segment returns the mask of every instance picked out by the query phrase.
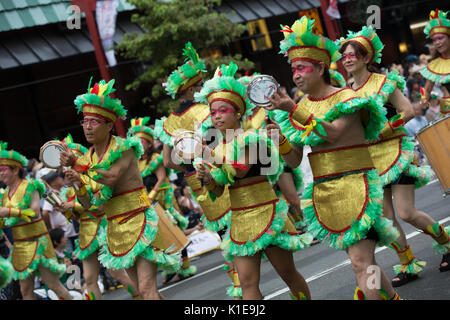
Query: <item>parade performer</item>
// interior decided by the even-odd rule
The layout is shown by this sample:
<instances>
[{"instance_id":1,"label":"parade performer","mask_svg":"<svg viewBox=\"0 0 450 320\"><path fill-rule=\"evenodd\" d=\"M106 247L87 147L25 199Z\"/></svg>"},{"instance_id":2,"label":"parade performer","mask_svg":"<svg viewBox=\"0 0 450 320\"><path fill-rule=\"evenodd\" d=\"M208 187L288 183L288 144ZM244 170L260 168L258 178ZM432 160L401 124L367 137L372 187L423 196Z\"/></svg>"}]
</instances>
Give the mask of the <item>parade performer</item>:
<instances>
[{"instance_id":1,"label":"parade performer","mask_svg":"<svg viewBox=\"0 0 450 320\"><path fill-rule=\"evenodd\" d=\"M389 244L398 237L398 231L393 227L392 222L382 215L382 186L371 158L366 140L376 139L386 119L381 105L372 100L361 98L350 88L337 88L330 85L329 70L330 64L339 58L338 46L328 38L311 33L314 22L304 16L295 22L292 27L283 26L284 38L280 44L281 53L287 56L293 72L293 80L297 87L307 95L297 104L287 95L280 92L275 93L270 99L273 105L270 109L278 108L284 111L276 110L278 124L272 124L267 127L268 131L283 129L284 134L279 141L279 150L286 162L292 166L297 166L302 160L304 145L311 145L312 152L308 154L314 180L305 190L301 200L307 200L302 208L309 231L320 241L335 249L346 250L351 261L358 285L369 299L381 299L380 290L368 287L368 266L377 266L374 254L376 245L381 246ZM395 296L395 292L385 273L380 269L381 286L391 298Z\"/></svg>"},{"instance_id":2,"label":"parade performer","mask_svg":"<svg viewBox=\"0 0 450 320\"><path fill-rule=\"evenodd\" d=\"M175 137L181 132L186 131L197 131L195 125L202 126L206 119L208 119L210 111L208 105L194 102L194 93L199 91L203 84L203 74L206 70L206 66L204 60L200 58L190 42L185 45L183 53L187 61L171 73L167 80L166 91L173 99L178 99L179 103L178 108L171 113L168 118L156 120L154 133L164 145L163 149L164 161L164 167L173 169L184 172L184 177L192 191L192 195L195 201L201 206L203 213L201 217L202 223L206 229L215 232L220 231L227 227L231 213L229 195L227 191L213 203L209 197L199 200L198 196L202 194L202 188L201 183L196 177L196 170L192 164L175 164L172 158ZM229 272L230 277L233 282L232 288L239 288L238 278ZM240 290L228 289L229 295L240 298ZM231 269L233 264L230 262Z\"/></svg>"},{"instance_id":3,"label":"parade performer","mask_svg":"<svg viewBox=\"0 0 450 320\"><path fill-rule=\"evenodd\" d=\"M128 136L134 135L140 138L144 151L138 164L143 179L149 193L149 197L151 201L156 201L164 208L169 220L184 232L188 226L188 217L184 217L174 206L176 202L174 195L174 191L168 177L171 169L164 168L163 163L163 155L153 151L153 142L154 140L152 128L148 127L147 124L150 119L148 116L141 118L136 118L131 120L131 126L128 132ZM197 268L190 265L190 261L188 257L186 247L181 252L183 262L181 267L177 272L170 273L164 272L165 280L162 282L166 283L177 274L180 280L192 276L196 273Z\"/></svg>"},{"instance_id":4,"label":"parade performer","mask_svg":"<svg viewBox=\"0 0 450 320\"><path fill-rule=\"evenodd\" d=\"M440 100L440 107L441 111L440 116L442 117L450 113L450 20L447 16L449 12L444 12L437 9L431 12L429 16L430 19L424 29L427 38L431 38L435 52L432 61L427 64L420 72L423 77L427 79L424 89L425 93L421 100L421 104L428 104L431 94L432 89L436 83L441 84L444 95Z\"/></svg>"},{"instance_id":5,"label":"parade performer","mask_svg":"<svg viewBox=\"0 0 450 320\"><path fill-rule=\"evenodd\" d=\"M150 200L158 202L169 214L169 220L175 220L176 222L182 230L186 229L188 223L188 219L182 216L176 206L176 200L174 197L174 191L168 176L170 175L171 169L164 168L163 163L163 155L153 151L153 143L154 139L153 134L153 130L147 125L151 117L144 117L142 118L136 118L131 120L131 125L128 132L128 136L135 135L140 138L144 151L138 163L139 169L148 192Z\"/></svg>"},{"instance_id":6,"label":"parade performer","mask_svg":"<svg viewBox=\"0 0 450 320\"><path fill-rule=\"evenodd\" d=\"M405 83L404 79L396 70L385 75L368 71L368 66L372 63L380 63L383 45L373 28L364 26L358 33L349 32L347 38L339 40L341 46L340 51L343 56L343 64L347 71L353 75L354 81L351 86L359 96L376 98L386 107L388 119L377 140L370 143L369 150L375 166L379 172L380 178L384 187L384 215L393 221L400 234L399 238L389 246L397 252L401 265L394 266L397 277L392 280L393 286L397 287L416 279L425 266L427 262L417 260L407 242L403 229L395 218L394 203L397 213L401 219L424 231L439 229L439 225L427 214L415 208L414 199L414 188L426 185L434 174L429 166L418 167L418 162L414 157L414 141L407 134L403 124L413 118L413 111L410 102L402 93Z\"/></svg>"},{"instance_id":7,"label":"parade performer","mask_svg":"<svg viewBox=\"0 0 450 320\"><path fill-rule=\"evenodd\" d=\"M234 77L238 66L232 62L228 66L222 65L214 78L206 82L200 92L195 95L196 100L209 105L212 124L221 134L222 140L212 152L212 156L204 159L214 161L209 163L201 162L197 168L197 177L203 181L206 186L207 194L213 200L225 190L224 186L228 185L232 214L229 228L221 246L227 256L232 257L237 270L242 290L242 299L262 299L259 288L261 253L265 253L276 271L287 284L293 297L299 299L310 298L309 289L305 280L296 269L293 261L292 252L308 247L313 238L309 234L299 235L287 215L288 207L285 201L277 197L271 185L277 181L283 169L280 165L277 149L265 133L252 130L243 131L241 122L252 113L252 106L245 94L246 87ZM261 152L249 152L256 147L270 154L270 159L261 159ZM234 134L227 134L227 130L231 130ZM268 164L262 164L266 160L270 160Z\"/></svg>"},{"instance_id":8,"label":"parade performer","mask_svg":"<svg viewBox=\"0 0 450 320\"><path fill-rule=\"evenodd\" d=\"M55 208L63 213L67 219L77 219L79 222L79 237L75 243L76 247L73 256L82 261L83 269L83 278L84 276L87 291L84 295L84 300L98 300L102 297L98 282L100 271L100 264L98 260L98 253L100 249L100 235L104 229L107 222L104 211L100 211L95 213L84 209L82 205L78 200L74 187L63 188L61 196L63 203L59 206L55 205ZM127 287L133 299L140 299L136 285L131 280L125 270L108 269L108 272L112 277ZM72 137L69 133L63 141L72 151L78 157L83 157L89 150L82 145L74 142ZM93 180L81 175L82 183L89 186L94 194L100 190L101 185Z\"/></svg>"},{"instance_id":9,"label":"parade performer","mask_svg":"<svg viewBox=\"0 0 450 320\"><path fill-rule=\"evenodd\" d=\"M109 96L113 91L114 80L107 82L103 80L91 87L89 83L87 93L77 96L74 102L78 111L83 113L82 125L85 136L88 142L93 145L83 157L77 157L68 147L60 156L61 165L74 169L65 173L72 183L78 185L77 198L89 212L97 213L102 209L105 213L107 221L105 233L101 235L102 243L98 259L107 269L126 269L130 278L136 285L143 299L158 299L162 298L156 287L156 275L157 267L174 271L180 267L180 260L178 255L169 255L164 250L164 238L158 230L158 221L159 217L151 205L138 166L138 160L141 156L143 151L140 139L134 136L125 140L117 136L112 135L111 131L117 119L125 116L126 112L120 101ZM85 175L102 185L97 193L84 183L80 176Z\"/></svg>"},{"instance_id":10,"label":"parade performer","mask_svg":"<svg viewBox=\"0 0 450 320\"><path fill-rule=\"evenodd\" d=\"M196 132L195 123L200 127L208 118L210 113L208 105L194 102L194 93L199 91L203 84L203 74L206 70L205 62L200 58L190 42L185 45L183 53L186 58L187 62L172 72L167 80L166 91L173 99L177 98L179 102L179 107L175 110L166 118L156 120L154 134L164 144L163 151L164 167L173 169L184 172L184 176L189 186L193 191L193 195L203 210L202 221L203 225L209 230L214 231L218 231L227 226L230 214L230 206L228 193L225 193L213 203L208 198L201 201L198 200L200 182L195 176L195 167L191 164L177 163L173 160L174 154L173 149L176 135L184 131Z\"/></svg>"},{"instance_id":11,"label":"parade performer","mask_svg":"<svg viewBox=\"0 0 450 320\"><path fill-rule=\"evenodd\" d=\"M23 155L13 150L7 150L7 142L0 142L0 179L7 187L2 197L0 211L0 227L11 227L12 229L14 243L9 260L14 268L13 275L13 280L19 280L23 300L34 300L34 285L35 275L39 274L46 285L62 300L68 300L72 299L68 291L58 279L65 274L66 268L65 264L58 264L52 243L40 211L40 196L45 192L45 186L38 180L24 178L24 169L28 161Z\"/></svg>"},{"instance_id":12,"label":"parade performer","mask_svg":"<svg viewBox=\"0 0 450 320\"><path fill-rule=\"evenodd\" d=\"M289 216L294 222L295 227L299 229L304 227L303 218L300 206L300 198L298 194L303 186L303 181L300 166L296 168L290 168L280 156L280 161L284 169L280 177L275 186L275 190L278 197L283 197L289 203ZM266 123L271 122L271 112L267 111L263 108L258 106L253 106L252 112L251 116L243 121L242 127L244 130L253 129L257 130L265 128ZM247 87L254 77L261 74L256 72L250 76L246 75L237 79Z\"/></svg>"}]
</instances>

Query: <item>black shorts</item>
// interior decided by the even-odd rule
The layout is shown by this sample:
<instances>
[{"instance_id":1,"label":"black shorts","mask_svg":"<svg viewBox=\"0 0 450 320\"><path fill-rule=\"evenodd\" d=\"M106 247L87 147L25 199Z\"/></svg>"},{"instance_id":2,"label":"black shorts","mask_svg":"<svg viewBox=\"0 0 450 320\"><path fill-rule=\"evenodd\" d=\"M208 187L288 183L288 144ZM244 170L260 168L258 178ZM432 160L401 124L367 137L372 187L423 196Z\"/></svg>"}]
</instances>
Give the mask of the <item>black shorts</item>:
<instances>
[{"instance_id":1,"label":"black shorts","mask_svg":"<svg viewBox=\"0 0 450 320\"><path fill-rule=\"evenodd\" d=\"M379 236L376 230L372 227L373 228L369 229L368 233L367 233L365 238L363 239L366 240L372 240L376 242L380 241L379 240Z\"/></svg>"},{"instance_id":2,"label":"black shorts","mask_svg":"<svg viewBox=\"0 0 450 320\"><path fill-rule=\"evenodd\" d=\"M391 188L393 184L394 185L414 185L415 183L415 178L408 176L403 173L398 177L398 178L389 184L384 187L385 188Z\"/></svg>"}]
</instances>

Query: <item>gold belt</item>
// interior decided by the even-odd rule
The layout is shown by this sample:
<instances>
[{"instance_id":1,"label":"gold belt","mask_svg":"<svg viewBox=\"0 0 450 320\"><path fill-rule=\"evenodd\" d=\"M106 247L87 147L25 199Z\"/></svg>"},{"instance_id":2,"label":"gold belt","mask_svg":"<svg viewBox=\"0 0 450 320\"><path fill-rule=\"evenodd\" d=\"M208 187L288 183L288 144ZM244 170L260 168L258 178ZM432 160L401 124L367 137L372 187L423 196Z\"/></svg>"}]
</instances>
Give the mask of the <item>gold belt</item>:
<instances>
[{"instance_id":1,"label":"gold belt","mask_svg":"<svg viewBox=\"0 0 450 320\"><path fill-rule=\"evenodd\" d=\"M259 206L274 202L274 201L278 200L274 191L272 187L268 181L266 177L257 176L238 180L233 186L229 188L231 204L231 208L233 211L242 210Z\"/></svg>"},{"instance_id":2,"label":"gold belt","mask_svg":"<svg viewBox=\"0 0 450 320\"><path fill-rule=\"evenodd\" d=\"M13 237L14 241L24 241L28 240L35 239L43 235L48 234L47 228L42 218L40 219L26 224L14 226L12 228Z\"/></svg>"},{"instance_id":3,"label":"gold belt","mask_svg":"<svg viewBox=\"0 0 450 320\"><path fill-rule=\"evenodd\" d=\"M120 224L124 223L139 213L144 211L150 207L151 205L145 186L137 188L116 195L106 202L104 209L107 216L107 220L110 221L116 219L118 220Z\"/></svg>"},{"instance_id":4,"label":"gold belt","mask_svg":"<svg viewBox=\"0 0 450 320\"><path fill-rule=\"evenodd\" d=\"M323 178L331 177L355 171L374 169L374 165L368 149L368 145L364 144L321 151L313 152L309 153L308 157L309 157L310 164L313 174L315 180Z\"/></svg>"},{"instance_id":5,"label":"gold belt","mask_svg":"<svg viewBox=\"0 0 450 320\"><path fill-rule=\"evenodd\" d=\"M252 177L240 180L233 186L229 188L232 214L231 216L230 237L233 242L239 244L258 239L261 235L265 233L270 226L274 218L278 200L273 189L268 181L266 177L257 176L259 177Z\"/></svg>"}]
</instances>

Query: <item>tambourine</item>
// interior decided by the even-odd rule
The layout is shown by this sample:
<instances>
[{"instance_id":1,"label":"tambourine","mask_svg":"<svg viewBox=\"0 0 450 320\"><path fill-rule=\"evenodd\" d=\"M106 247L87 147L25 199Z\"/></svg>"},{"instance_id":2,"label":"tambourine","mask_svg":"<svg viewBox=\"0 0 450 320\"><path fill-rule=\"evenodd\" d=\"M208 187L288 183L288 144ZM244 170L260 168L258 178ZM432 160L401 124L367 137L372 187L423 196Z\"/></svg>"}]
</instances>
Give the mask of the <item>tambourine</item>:
<instances>
[{"instance_id":1,"label":"tambourine","mask_svg":"<svg viewBox=\"0 0 450 320\"><path fill-rule=\"evenodd\" d=\"M202 142L201 138L192 131L184 131L176 136L174 143L174 148L177 153L177 155L183 159L188 160L193 160L197 156L202 155Z\"/></svg>"},{"instance_id":2,"label":"tambourine","mask_svg":"<svg viewBox=\"0 0 450 320\"><path fill-rule=\"evenodd\" d=\"M246 94L247 92L247 96L252 103L263 108L271 105L269 98L276 92L277 92L280 86L276 80L272 76L266 75L259 75L254 77L247 87Z\"/></svg>"},{"instance_id":3,"label":"tambourine","mask_svg":"<svg viewBox=\"0 0 450 320\"><path fill-rule=\"evenodd\" d=\"M52 140L44 144L40 149L40 153L39 158L42 163L48 168L57 169L61 167L60 158L60 154L65 151L63 144L59 141ZM77 191L80 188L75 184L74 187Z\"/></svg>"},{"instance_id":4,"label":"tambourine","mask_svg":"<svg viewBox=\"0 0 450 320\"><path fill-rule=\"evenodd\" d=\"M54 169L61 167L60 160L60 154L65 151L65 149L60 141L49 141L43 145L40 149L40 154L39 158L43 163L46 167Z\"/></svg>"}]
</instances>

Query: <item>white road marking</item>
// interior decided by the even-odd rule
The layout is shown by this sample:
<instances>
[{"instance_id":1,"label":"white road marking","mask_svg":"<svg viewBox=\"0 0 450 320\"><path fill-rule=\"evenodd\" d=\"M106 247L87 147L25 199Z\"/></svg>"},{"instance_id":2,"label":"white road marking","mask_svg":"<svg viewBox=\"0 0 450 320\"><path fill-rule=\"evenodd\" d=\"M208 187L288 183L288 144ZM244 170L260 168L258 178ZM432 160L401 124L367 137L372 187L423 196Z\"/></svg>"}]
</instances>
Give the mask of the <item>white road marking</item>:
<instances>
[{"instance_id":1,"label":"white road marking","mask_svg":"<svg viewBox=\"0 0 450 320\"><path fill-rule=\"evenodd\" d=\"M347 259L337 265L327 269L312 276L307 279L306 280L307 283L322 277L333 272L334 271L351 263L350 259ZM275 291L275 292L265 296L263 300L269 300L275 297L285 293L289 291L288 287ZM406 239L409 239L420 234L422 234L422 232L418 231L416 231L406 235ZM375 254L382 251L388 248L389 247L380 247L375 250ZM450 220L450 216L439 221L440 224L443 224Z\"/></svg>"},{"instance_id":2,"label":"white road marking","mask_svg":"<svg viewBox=\"0 0 450 320\"><path fill-rule=\"evenodd\" d=\"M173 284L163 288L157 290L161 292L176 286L182 283L186 283L186 282L194 279L204 275L221 268L223 267L223 264L220 265L215 267L214 267L203 272L195 275L184 280Z\"/></svg>"},{"instance_id":3,"label":"white road marking","mask_svg":"<svg viewBox=\"0 0 450 320\"><path fill-rule=\"evenodd\" d=\"M350 264L350 260L348 259L330 268L320 272L305 280L308 283L322 277L340 268ZM161 292L172 288L178 285L197 278L219 269L223 267L223 264L217 266L179 282L177 282L169 286L158 289ZM289 291L290 290L286 287L264 297L264 300L268 300L280 295ZM416 231L406 235L407 240L408 239L422 233L423 232ZM441 220L438 223L442 224L450 220L450 216L446 218ZM387 247L376 248L375 253L385 250Z\"/></svg>"}]
</instances>

